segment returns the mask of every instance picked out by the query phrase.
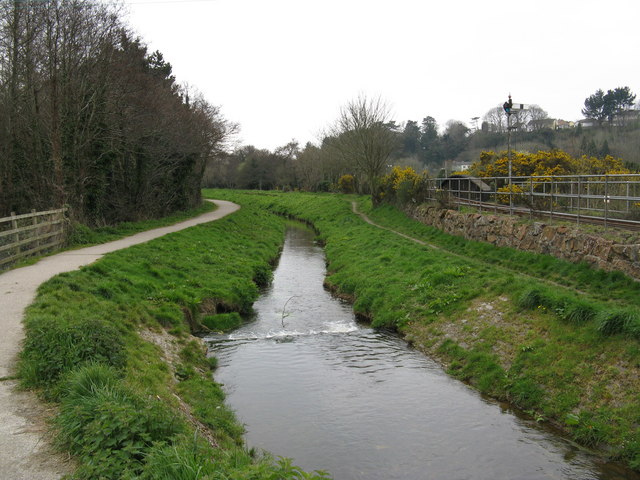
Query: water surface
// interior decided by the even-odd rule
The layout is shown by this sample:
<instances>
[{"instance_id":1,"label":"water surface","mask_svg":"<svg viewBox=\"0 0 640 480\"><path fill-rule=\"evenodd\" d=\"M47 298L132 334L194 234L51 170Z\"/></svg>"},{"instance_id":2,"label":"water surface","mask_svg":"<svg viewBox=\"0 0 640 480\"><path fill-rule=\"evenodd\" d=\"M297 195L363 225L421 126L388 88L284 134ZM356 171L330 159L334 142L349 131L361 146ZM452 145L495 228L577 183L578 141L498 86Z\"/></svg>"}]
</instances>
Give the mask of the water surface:
<instances>
[{"instance_id":1,"label":"water surface","mask_svg":"<svg viewBox=\"0 0 640 480\"><path fill-rule=\"evenodd\" d=\"M220 360L215 379L225 385L227 401L247 428L246 441L249 446L294 458L294 462L308 470L323 469L332 474L336 480L501 479L541 480L546 479L640 479L638 475L619 466L604 463L494 402L488 401L462 383L447 376L435 362L409 347L395 335L376 331L355 321L350 305L332 297L322 286L325 273L325 259L322 249L313 243L313 232L301 226L288 229L284 249L271 286L254 305L256 318L231 334L209 337L211 351Z\"/></svg>"}]
</instances>

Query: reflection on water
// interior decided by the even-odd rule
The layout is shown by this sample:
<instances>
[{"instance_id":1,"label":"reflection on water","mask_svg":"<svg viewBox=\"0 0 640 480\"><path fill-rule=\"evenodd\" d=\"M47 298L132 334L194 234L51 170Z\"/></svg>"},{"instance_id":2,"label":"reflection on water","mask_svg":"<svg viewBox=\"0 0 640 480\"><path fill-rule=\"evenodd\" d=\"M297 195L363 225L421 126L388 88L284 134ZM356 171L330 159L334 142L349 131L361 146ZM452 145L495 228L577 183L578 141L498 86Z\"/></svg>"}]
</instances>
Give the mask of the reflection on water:
<instances>
[{"instance_id":1,"label":"reflection on water","mask_svg":"<svg viewBox=\"0 0 640 480\"><path fill-rule=\"evenodd\" d=\"M602 462L578 450L566 441L538 428L533 422L519 418L492 402L485 401L474 391L447 376L435 362L410 348L395 336L356 324L350 306L332 297L322 286L325 273L323 249L313 244L313 233L301 226L288 229L285 246L272 285L255 304L256 318L229 335L209 337L210 349L220 359L216 379L225 385L227 400L247 429L246 440L249 446L294 458L295 463L309 470L322 469L329 471L336 480L499 479L640 479L635 473Z\"/></svg>"}]
</instances>

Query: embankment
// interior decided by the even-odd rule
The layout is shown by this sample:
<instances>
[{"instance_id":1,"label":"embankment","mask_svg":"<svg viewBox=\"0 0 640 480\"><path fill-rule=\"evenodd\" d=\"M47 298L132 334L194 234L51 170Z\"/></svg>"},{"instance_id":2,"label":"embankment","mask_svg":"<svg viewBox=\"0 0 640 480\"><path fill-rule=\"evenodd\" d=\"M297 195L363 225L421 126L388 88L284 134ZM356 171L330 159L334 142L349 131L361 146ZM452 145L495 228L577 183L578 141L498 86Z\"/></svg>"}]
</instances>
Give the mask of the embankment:
<instances>
[{"instance_id":1,"label":"embankment","mask_svg":"<svg viewBox=\"0 0 640 480\"><path fill-rule=\"evenodd\" d=\"M487 213L464 213L429 205L407 206L405 211L411 218L439 229L449 234L461 236L469 240L486 242L501 247L509 247L542 254L547 254L576 263L585 262L597 268L609 271L619 271L640 280L640 243L635 242L637 235L624 237L614 240L587 233L573 226L547 224L542 221L524 222L520 219L504 215L495 215Z\"/></svg>"}]
</instances>

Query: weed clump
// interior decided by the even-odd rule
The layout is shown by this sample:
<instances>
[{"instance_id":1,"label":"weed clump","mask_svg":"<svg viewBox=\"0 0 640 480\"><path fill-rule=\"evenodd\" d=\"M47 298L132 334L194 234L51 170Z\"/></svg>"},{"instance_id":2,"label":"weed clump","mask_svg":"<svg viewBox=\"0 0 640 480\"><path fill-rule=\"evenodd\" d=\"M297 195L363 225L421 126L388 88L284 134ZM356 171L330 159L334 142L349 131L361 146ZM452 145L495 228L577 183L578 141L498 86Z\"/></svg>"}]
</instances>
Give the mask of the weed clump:
<instances>
[{"instance_id":1,"label":"weed clump","mask_svg":"<svg viewBox=\"0 0 640 480\"><path fill-rule=\"evenodd\" d=\"M567 323L573 324L575 325L584 324L594 319L597 313L596 309L588 303L580 300L576 300L567 304L562 310L558 312L561 319Z\"/></svg>"},{"instance_id":2,"label":"weed clump","mask_svg":"<svg viewBox=\"0 0 640 480\"><path fill-rule=\"evenodd\" d=\"M242 317L236 312L212 315L205 316L202 320L202 324L211 330L224 332L227 331L232 330L238 327L242 324Z\"/></svg>"},{"instance_id":3,"label":"weed clump","mask_svg":"<svg viewBox=\"0 0 640 480\"><path fill-rule=\"evenodd\" d=\"M29 386L51 386L64 374L72 369L87 363L103 363L118 369L125 366L124 342L121 335L114 326L104 321L95 319L87 319L68 321L46 316L39 318L32 318L27 327L28 333L20 359L19 370L23 383Z\"/></svg>"},{"instance_id":4,"label":"weed clump","mask_svg":"<svg viewBox=\"0 0 640 480\"><path fill-rule=\"evenodd\" d=\"M549 295L541 290L542 289L534 288L525 291L517 300L517 306L522 309L529 310L533 310L540 307L551 307L553 302Z\"/></svg>"},{"instance_id":5,"label":"weed clump","mask_svg":"<svg viewBox=\"0 0 640 480\"><path fill-rule=\"evenodd\" d=\"M123 478L127 474L135 474L140 471L144 457L155 442L165 441L184 430L184 425L174 419L164 404L152 397L144 397L126 388L122 382L117 379L117 372L110 367L95 364L82 367L69 376L62 389L66 394L61 403L60 414L56 419L56 425L58 429L58 442L80 458L82 465L76 473L76 478Z\"/></svg>"},{"instance_id":6,"label":"weed clump","mask_svg":"<svg viewBox=\"0 0 640 480\"><path fill-rule=\"evenodd\" d=\"M623 310L614 310L612 311L604 311L599 315L597 328L600 333L606 336L609 336L619 334L634 338L640 338L640 316L635 311Z\"/></svg>"}]
</instances>

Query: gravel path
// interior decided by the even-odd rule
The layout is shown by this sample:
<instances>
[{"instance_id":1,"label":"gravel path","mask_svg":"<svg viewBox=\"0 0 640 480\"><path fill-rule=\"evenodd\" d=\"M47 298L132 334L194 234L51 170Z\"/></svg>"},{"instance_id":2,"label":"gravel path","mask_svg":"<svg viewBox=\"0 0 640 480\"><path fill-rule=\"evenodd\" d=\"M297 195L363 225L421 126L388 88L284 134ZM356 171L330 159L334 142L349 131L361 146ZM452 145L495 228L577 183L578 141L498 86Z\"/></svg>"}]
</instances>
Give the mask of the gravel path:
<instances>
[{"instance_id":1,"label":"gravel path","mask_svg":"<svg viewBox=\"0 0 640 480\"><path fill-rule=\"evenodd\" d=\"M216 200L217 210L177 224L144 232L116 241L83 249L64 252L44 258L34 265L12 270L0 275L0 379L12 376L24 335L22 325L24 310L34 300L38 286L56 274L74 270L93 262L107 253L141 243L199 224L217 220L237 210L239 206L230 202ZM0 480L52 480L72 471L73 465L69 459L51 451L46 420L50 415L50 408L38 400L33 393L16 390L17 381L12 379L0 380Z\"/></svg>"}]
</instances>

